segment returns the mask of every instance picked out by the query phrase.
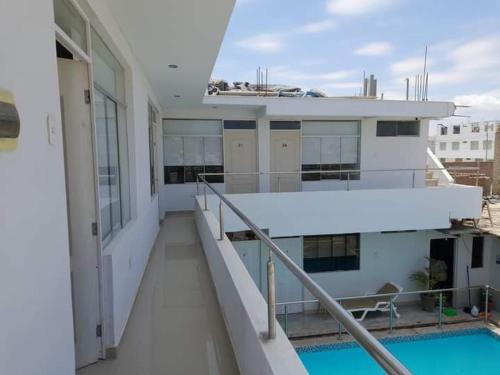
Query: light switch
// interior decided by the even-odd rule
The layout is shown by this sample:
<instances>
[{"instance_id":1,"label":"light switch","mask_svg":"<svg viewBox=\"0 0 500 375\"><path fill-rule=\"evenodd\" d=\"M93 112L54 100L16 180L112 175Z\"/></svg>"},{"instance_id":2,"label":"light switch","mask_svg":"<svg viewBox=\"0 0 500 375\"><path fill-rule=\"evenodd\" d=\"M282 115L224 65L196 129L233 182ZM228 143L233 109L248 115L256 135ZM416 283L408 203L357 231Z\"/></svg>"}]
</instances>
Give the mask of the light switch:
<instances>
[{"instance_id":1,"label":"light switch","mask_svg":"<svg viewBox=\"0 0 500 375\"><path fill-rule=\"evenodd\" d=\"M47 125L48 137L48 141L50 145L54 145L56 141L57 132L56 129L56 123L52 115L49 114L47 117Z\"/></svg>"}]
</instances>

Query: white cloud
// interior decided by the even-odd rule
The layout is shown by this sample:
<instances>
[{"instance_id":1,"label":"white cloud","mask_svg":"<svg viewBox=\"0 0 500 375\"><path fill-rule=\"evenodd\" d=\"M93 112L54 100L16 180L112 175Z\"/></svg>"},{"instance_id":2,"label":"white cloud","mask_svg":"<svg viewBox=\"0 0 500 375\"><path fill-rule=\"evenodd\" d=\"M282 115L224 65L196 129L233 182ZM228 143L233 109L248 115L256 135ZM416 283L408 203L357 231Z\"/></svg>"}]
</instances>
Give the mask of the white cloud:
<instances>
[{"instance_id":1,"label":"white cloud","mask_svg":"<svg viewBox=\"0 0 500 375\"><path fill-rule=\"evenodd\" d=\"M382 41L383 42L375 42L367 44L361 47L355 51L356 54L364 56L381 56L389 54L393 51L393 47L391 43Z\"/></svg>"},{"instance_id":2,"label":"white cloud","mask_svg":"<svg viewBox=\"0 0 500 375\"><path fill-rule=\"evenodd\" d=\"M351 70L343 70L327 72L317 73L308 73L291 69L285 66L280 66L271 68L269 74L273 79L273 80L277 78L285 80L285 82L295 82L295 84L302 82L309 82L314 81L326 84L338 81L352 77L357 71Z\"/></svg>"},{"instance_id":3,"label":"white cloud","mask_svg":"<svg viewBox=\"0 0 500 375\"><path fill-rule=\"evenodd\" d=\"M381 10L390 6L394 4L396 0L329 0L327 3L327 11L333 14L338 15L359 15L363 14L372 13Z\"/></svg>"},{"instance_id":4,"label":"white cloud","mask_svg":"<svg viewBox=\"0 0 500 375\"><path fill-rule=\"evenodd\" d=\"M262 33L254 35L236 42L237 46L257 52L266 53L275 53L283 50L286 46L286 41L294 35L307 34L315 34L325 32L334 28L336 24L330 20L324 20L303 25L286 32L276 32Z\"/></svg>"},{"instance_id":5,"label":"white cloud","mask_svg":"<svg viewBox=\"0 0 500 375\"><path fill-rule=\"evenodd\" d=\"M424 60L423 56L420 58L410 58L399 61L391 65L391 70L395 75L402 76L400 75L411 77L415 75L423 72ZM430 67L433 63L432 59L427 59L427 66Z\"/></svg>"},{"instance_id":6,"label":"white cloud","mask_svg":"<svg viewBox=\"0 0 500 375\"><path fill-rule=\"evenodd\" d=\"M319 33L327 31L332 29L336 26L334 22L331 20L322 20L324 21L320 21L307 24L301 27L300 28L299 30L304 33L307 34Z\"/></svg>"},{"instance_id":7,"label":"white cloud","mask_svg":"<svg viewBox=\"0 0 500 375\"><path fill-rule=\"evenodd\" d=\"M470 106L473 110L484 111L488 112L493 111L500 112L500 93L495 93L491 93L477 94L457 96L454 98L454 102L458 105Z\"/></svg>"},{"instance_id":8,"label":"white cloud","mask_svg":"<svg viewBox=\"0 0 500 375\"><path fill-rule=\"evenodd\" d=\"M251 50L256 52L269 53L275 53L281 51L284 47L284 43L282 34L264 33L265 34L260 34L241 40L236 43L237 46Z\"/></svg>"}]
</instances>

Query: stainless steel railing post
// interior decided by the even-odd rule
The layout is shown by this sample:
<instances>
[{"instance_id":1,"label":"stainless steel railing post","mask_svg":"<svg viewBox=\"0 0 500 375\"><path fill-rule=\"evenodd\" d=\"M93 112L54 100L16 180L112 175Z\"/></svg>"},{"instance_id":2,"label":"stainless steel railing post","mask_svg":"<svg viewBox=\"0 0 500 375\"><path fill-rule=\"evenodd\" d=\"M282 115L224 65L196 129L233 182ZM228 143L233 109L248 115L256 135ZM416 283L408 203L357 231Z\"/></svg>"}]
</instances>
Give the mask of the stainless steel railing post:
<instances>
[{"instance_id":1,"label":"stainless steel railing post","mask_svg":"<svg viewBox=\"0 0 500 375\"><path fill-rule=\"evenodd\" d=\"M488 315L489 305L488 307L489 299L489 285L486 285L485 288L485 324L488 324Z\"/></svg>"},{"instance_id":2,"label":"stainless steel railing post","mask_svg":"<svg viewBox=\"0 0 500 375\"><path fill-rule=\"evenodd\" d=\"M276 319L275 281L275 272L274 263L272 260L271 251L270 249L269 258L267 265L267 270L268 302L268 339L275 339L276 335L276 327L275 323Z\"/></svg>"},{"instance_id":3,"label":"stainless steel railing post","mask_svg":"<svg viewBox=\"0 0 500 375\"><path fill-rule=\"evenodd\" d=\"M439 309L438 326L440 328L442 328L442 323L443 305L443 296L441 291L439 294Z\"/></svg>"},{"instance_id":4,"label":"stainless steel railing post","mask_svg":"<svg viewBox=\"0 0 500 375\"><path fill-rule=\"evenodd\" d=\"M278 175L277 179L278 183L278 192L281 192L281 176Z\"/></svg>"},{"instance_id":5,"label":"stainless steel railing post","mask_svg":"<svg viewBox=\"0 0 500 375\"><path fill-rule=\"evenodd\" d=\"M347 172L347 191L351 190L350 189L350 174L351 173Z\"/></svg>"},{"instance_id":6,"label":"stainless steel railing post","mask_svg":"<svg viewBox=\"0 0 500 375\"><path fill-rule=\"evenodd\" d=\"M415 188L415 172L416 174L415 170L413 170L412 177L412 188Z\"/></svg>"},{"instance_id":7,"label":"stainless steel railing post","mask_svg":"<svg viewBox=\"0 0 500 375\"><path fill-rule=\"evenodd\" d=\"M204 190L204 211L208 211L207 200L207 188L205 183L203 190Z\"/></svg>"},{"instance_id":8,"label":"stainless steel railing post","mask_svg":"<svg viewBox=\"0 0 500 375\"><path fill-rule=\"evenodd\" d=\"M219 215L220 233L220 240L221 242L224 238L224 228L223 209L223 204L222 200L220 200L219 205Z\"/></svg>"},{"instance_id":9,"label":"stainless steel railing post","mask_svg":"<svg viewBox=\"0 0 500 375\"><path fill-rule=\"evenodd\" d=\"M285 314L284 321L284 329L287 336L288 338L288 306L286 303L284 306L284 316Z\"/></svg>"},{"instance_id":10,"label":"stainless steel railing post","mask_svg":"<svg viewBox=\"0 0 500 375\"><path fill-rule=\"evenodd\" d=\"M198 196L200 192L199 191L199 178L197 175L196 180L196 186L197 196Z\"/></svg>"},{"instance_id":11,"label":"stainless steel railing post","mask_svg":"<svg viewBox=\"0 0 500 375\"><path fill-rule=\"evenodd\" d=\"M393 329L393 309L394 307L393 302L393 298L395 298L391 296L390 298L390 302L389 321L389 331L392 335Z\"/></svg>"}]
</instances>

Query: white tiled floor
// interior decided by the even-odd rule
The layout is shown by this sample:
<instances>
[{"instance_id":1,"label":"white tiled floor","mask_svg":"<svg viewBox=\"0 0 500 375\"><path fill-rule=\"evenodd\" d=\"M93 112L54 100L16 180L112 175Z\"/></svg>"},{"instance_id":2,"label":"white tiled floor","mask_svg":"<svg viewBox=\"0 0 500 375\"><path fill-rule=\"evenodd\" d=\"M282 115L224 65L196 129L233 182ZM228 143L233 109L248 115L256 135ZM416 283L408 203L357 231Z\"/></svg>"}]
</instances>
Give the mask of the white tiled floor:
<instances>
[{"instance_id":1,"label":"white tiled floor","mask_svg":"<svg viewBox=\"0 0 500 375\"><path fill-rule=\"evenodd\" d=\"M154 375L158 374L181 375L194 375L203 374L214 375L239 374L238 369L217 300L214 288L203 252L197 236L193 215L187 212L167 216L162 226L130 318L119 348L117 359L103 361L78 371L77 375Z\"/></svg>"}]
</instances>

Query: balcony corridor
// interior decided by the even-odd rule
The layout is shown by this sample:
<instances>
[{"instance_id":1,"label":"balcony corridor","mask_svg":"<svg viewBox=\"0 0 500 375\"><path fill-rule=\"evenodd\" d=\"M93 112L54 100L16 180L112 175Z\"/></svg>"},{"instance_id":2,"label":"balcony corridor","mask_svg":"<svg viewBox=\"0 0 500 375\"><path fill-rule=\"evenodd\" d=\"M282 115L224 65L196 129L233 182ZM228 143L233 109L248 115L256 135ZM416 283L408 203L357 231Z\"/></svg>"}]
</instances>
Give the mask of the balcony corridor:
<instances>
[{"instance_id":1,"label":"balcony corridor","mask_svg":"<svg viewBox=\"0 0 500 375\"><path fill-rule=\"evenodd\" d=\"M226 375L238 374L238 370L230 342L220 310L206 260L197 235L193 214L189 213L181 213L167 215L159 234L122 340L119 347L117 359L103 361L78 371L77 375L155 375L159 374L178 375Z\"/></svg>"}]
</instances>

